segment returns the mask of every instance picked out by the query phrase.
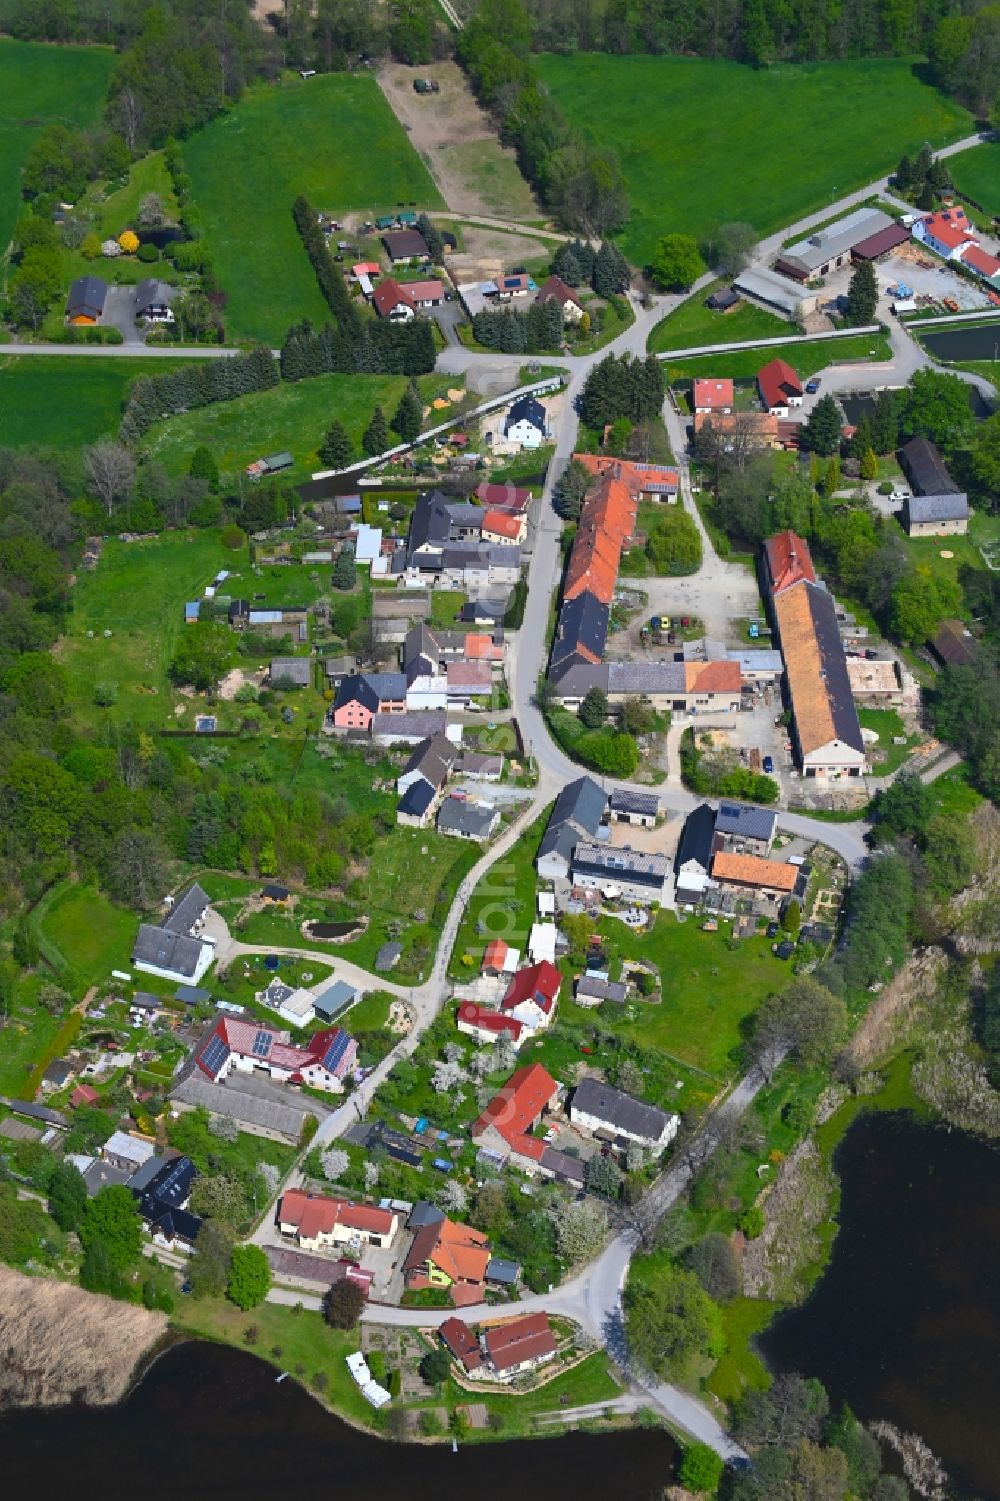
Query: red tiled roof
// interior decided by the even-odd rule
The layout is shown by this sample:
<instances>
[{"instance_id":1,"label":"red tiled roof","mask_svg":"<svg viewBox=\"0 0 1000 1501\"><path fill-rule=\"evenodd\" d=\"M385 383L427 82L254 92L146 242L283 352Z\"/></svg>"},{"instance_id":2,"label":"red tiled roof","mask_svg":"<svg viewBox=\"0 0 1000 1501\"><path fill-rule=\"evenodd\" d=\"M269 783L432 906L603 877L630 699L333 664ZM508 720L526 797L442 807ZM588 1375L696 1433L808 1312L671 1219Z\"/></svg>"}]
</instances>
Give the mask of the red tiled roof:
<instances>
[{"instance_id":1,"label":"red tiled roof","mask_svg":"<svg viewBox=\"0 0 1000 1501\"><path fill-rule=\"evenodd\" d=\"M750 437L769 438L778 436L778 419L770 413L749 411L731 413L702 411L695 414L693 426L696 434L701 433L706 426L711 426L713 432L720 434L737 433Z\"/></svg>"},{"instance_id":2,"label":"red tiled roof","mask_svg":"<svg viewBox=\"0 0 1000 1501\"><path fill-rule=\"evenodd\" d=\"M494 968L502 971L509 949L508 943L501 939L494 939L487 943L484 953L482 964L482 969Z\"/></svg>"},{"instance_id":3,"label":"red tiled roof","mask_svg":"<svg viewBox=\"0 0 1000 1501\"><path fill-rule=\"evenodd\" d=\"M489 1126L493 1126L513 1150L521 1155L537 1160L541 1158L545 1145L541 1139L529 1137L527 1133L557 1093L558 1085L541 1064L533 1063L518 1069L490 1102L472 1127L473 1138L481 1135Z\"/></svg>"},{"instance_id":4,"label":"red tiled roof","mask_svg":"<svg viewBox=\"0 0 1000 1501\"><path fill-rule=\"evenodd\" d=\"M765 552L772 594L776 595L795 584L804 580L815 584L817 578L808 543L790 529L766 539Z\"/></svg>"},{"instance_id":5,"label":"red tiled roof","mask_svg":"<svg viewBox=\"0 0 1000 1501\"><path fill-rule=\"evenodd\" d=\"M503 1011L513 1011L519 1005L527 1001L534 1001L546 1014L550 1012L561 988L562 974L551 961L545 960L520 970L514 975L501 1003ZM737 662L737 679L739 683L739 666Z\"/></svg>"},{"instance_id":6,"label":"red tiled roof","mask_svg":"<svg viewBox=\"0 0 1000 1501\"><path fill-rule=\"evenodd\" d=\"M553 299L557 301L563 306L570 302L582 308L582 303L576 293L558 275L551 275L541 287L536 298L536 304L542 304Z\"/></svg>"},{"instance_id":7,"label":"red tiled roof","mask_svg":"<svg viewBox=\"0 0 1000 1501\"><path fill-rule=\"evenodd\" d=\"M921 221L926 231L935 239L950 249L954 249L965 242L975 238L964 209L960 207L952 207L923 217Z\"/></svg>"},{"instance_id":8,"label":"red tiled roof","mask_svg":"<svg viewBox=\"0 0 1000 1501\"><path fill-rule=\"evenodd\" d=\"M522 520L517 514L507 511L490 509L485 512L482 521L482 531L487 531L510 537L516 540L521 536L523 524Z\"/></svg>"},{"instance_id":9,"label":"red tiled roof","mask_svg":"<svg viewBox=\"0 0 1000 1501\"><path fill-rule=\"evenodd\" d=\"M685 680L685 691L690 692L729 692L740 693L742 681L740 663L734 660L717 660L703 663L689 662L684 664Z\"/></svg>"},{"instance_id":10,"label":"red tiled roof","mask_svg":"<svg viewBox=\"0 0 1000 1501\"><path fill-rule=\"evenodd\" d=\"M484 1337L490 1360L498 1371L506 1370L527 1360L555 1353L557 1346L545 1312L529 1315L494 1326L486 1330Z\"/></svg>"},{"instance_id":11,"label":"red tiled roof","mask_svg":"<svg viewBox=\"0 0 1000 1501\"><path fill-rule=\"evenodd\" d=\"M260 1061L293 1072L321 1062L330 1044L343 1033L340 1027L325 1028L311 1035L305 1048L283 1041L285 1034L273 1026L228 1016L220 1016L199 1050L195 1061L213 1079L218 1075L218 1067L212 1072L203 1061L213 1038L219 1038L231 1052L243 1057L253 1057ZM342 1078L354 1061L357 1050L351 1039L351 1045L342 1055L332 1072ZM263 1053L255 1050L255 1043L261 1032L271 1037L271 1046Z\"/></svg>"},{"instance_id":12,"label":"red tiled roof","mask_svg":"<svg viewBox=\"0 0 1000 1501\"><path fill-rule=\"evenodd\" d=\"M439 1326L438 1333L452 1355L459 1360L468 1373L477 1369L484 1363L478 1342L467 1324L457 1317L450 1317Z\"/></svg>"},{"instance_id":13,"label":"red tiled roof","mask_svg":"<svg viewBox=\"0 0 1000 1501\"><path fill-rule=\"evenodd\" d=\"M415 1236L404 1264L404 1271L417 1271L430 1260L455 1282L483 1283L490 1254L487 1237L469 1226L455 1223L446 1218L438 1223L422 1227Z\"/></svg>"},{"instance_id":14,"label":"red tiled roof","mask_svg":"<svg viewBox=\"0 0 1000 1501\"><path fill-rule=\"evenodd\" d=\"M964 251L962 257L963 263L973 268L986 277L991 279L1000 274L1000 260L986 252L978 245L970 245Z\"/></svg>"},{"instance_id":15,"label":"red tiled roof","mask_svg":"<svg viewBox=\"0 0 1000 1501\"><path fill-rule=\"evenodd\" d=\"M719 409L732 408L734 401L734 385L732 379L697 378L693 382L693 404L696 409L700 408Z\"/></svg>"},{"instance_id":16,"label":"red tiled roof","mask_svg":"<svg viewBox=\"0 0 1000 1501\"><path fill-rule=\"evenodd\" d=\"M787 405L789 395L802 397L802 385L797 373L786 361L776 358L768 363L758 372L757 381L762 399L768 409L778 406Z\"/></svg>"},{"instance_id":17,"label":"red tiled roof","mask_svg":"<svg viewBox=\"0 0 1000 1501\"><path fill-rule=\"evenodd\" d=\"M488 662L476 661L457 661L446 664L447 685L489 692L492 685L492 676Z\"/></svg>"},{"instance_id":18,"label":"red tiled roof","mask_svg":"<svg viewBox=\"0 0 1000 1501\"><path fill-rule=\"evenodd\" d=\"M497 1035L508 1034L515 1043L519 1040L524 1025L513 1017L480 1006L470 1001L464 1001L459 1005L455 1020Z\"/></svg>"},{"instance_id":19,"label":"red tiled roof","mask_svg":"<svg viewBox=\"0 0 1000 1501\"><path fill-rule=\"evenodd\" d=\"M531 491L527 489L484 481L477 487L476 496L483 505L492 509L500 509L519 512L526 509L531 499Z\"/></svg>"},{"instance_id":20,"label":"red tiled roof","mask_svg":"<svg viewBox=\"0 0 1000 1501\"><path fill-rule=\"evenodd\" d=\"M642 464L607 455L576 453L572 457L590 473L596 476L610 475L624 484L634 499L643 490L654 486L661 487L666 480L676 486L678 482L677 471L668 467Z\"/></svg>"},{"instance_id":21,"label":"red tiled roof","mask_svg":"<svg viewBox=\"0 0 1000 1501\"><path fill-rule=\"evenodd\" d=\"M76 1108L82 1105L93 1105L99 1098L98 1090L86 1084L80 1084L73 1091L69 1099L69 1103L72 1108Z\"/></svg>"},{"instance_id":22,"label":"red tiled roof","mask_svg":"<svg viewBox=\"0 0 1000 1501\"><path fill-rule=\"evenodd\" d=\"M294 1225L302 1238L313 1239L320 1232L329 1234L336 1225L370 1234L385 1235L391 1232L394 1219L392 1212L372 1206L356 1204L339 1198L308 1194L301 1189L288 1189L282 1197L278 1216L279 1224Z\"/></svg>"},{"instance_id":23,"label":"red tiled roof","mask_svg":"<svg viewBox=\"0 0 1000 1501\"><path fill-rule=\"evenodd\" d=\"M491 636L483 632L469 632L465 638L465 654L468 659L491 662L498 662L502 660L502 648L498 643L494 642Z\"/></svg>"}]
</instances>

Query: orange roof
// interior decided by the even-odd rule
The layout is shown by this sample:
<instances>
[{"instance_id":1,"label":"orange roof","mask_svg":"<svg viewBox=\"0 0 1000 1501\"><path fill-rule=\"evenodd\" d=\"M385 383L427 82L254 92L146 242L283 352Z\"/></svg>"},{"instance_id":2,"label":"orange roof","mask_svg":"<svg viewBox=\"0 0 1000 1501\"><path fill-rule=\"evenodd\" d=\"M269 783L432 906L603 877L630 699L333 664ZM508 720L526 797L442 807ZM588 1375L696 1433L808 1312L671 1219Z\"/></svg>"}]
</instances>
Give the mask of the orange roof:
<instances>
[{"instance_id":1,"label":"orange roof","mask_svg":"<svg viewBox=\"0 0 1000 1501\"><path fill-rule=\"evenodd\" d=\"M436 1266L454 1280L481 1283L485 1278L486 1268L490 1258L489 1244L486 1236L466 1225L456 1223L446 1218L437 1225L437 1240L430 1256Z\"/></svg>"},{"instance_id":2,"label":"orange roof","mask_svg":"<svg viewBox=\"0 0 1000 1501\"><path fill-rule=\"evenodd\" d=\"M666 480L676 486L678 479L677 471L667 466L647 465L603 454L575 453L572 458L593 475L600 476L608 474L625 485L631 495L638 495L640 491L652 486L661 487Z\"/></svg>"},{"instance_id":3,"label":"orange roof","mask_svg":"<svg viewBox=\"0 0 1000 1501\"><path fill-rule=\"evenodd\" d=\"M713 411L695 412L693 425L695 434L700 433L709 424L714 432L722 434L734 432L760 437L778 437L778 419L770 413L760 412L738 412L728 413Z\"/></svg>"},{"instance_id":4,"label":"orange roof","mask_svg":"<svg viewBox=\"0 0 1000 1501\"><path fill-rule=\"evenodd\" d=\"M491 968L502 969L509 950L508 944L502 939L496 938L487 943L482 963L482 969Z\"/></svg>"},{"instance_id":5,"label":"orange roof","mask_svg":"<svg viewBox=\"0 0 1000 1501\"><path fill-rule=\"evenodd\" d=\"M815 584L817 578L808 543L790 529L766 539L765 551L772 596L804 580Z\"/></svg>"},{"instance_id":6,"label":"orange roof","mask_svg":"<svg viewBox=\"0 0 1000 1501\"><path fill-rule=\"evenodd\" d=\"M732 379L721 379L699 378L693 381L693 404L695 409L702 408L714 409L723 408L732 408L734 400L734 385Z\"/></svg>"},{"instance_id":7,"label":"orange roof","mask_svg":"<svg viewBox=\"0 0 1000 1501\"><path fill-rule=\"evenodd\" d=\"M803 755L816 750L838 738L823 674L824 666L809 601L809 587L785 588L774 600L775 614L795 720L796 732Z\"/></svg>"},{"instance_id":8,"label":"orange roof","mask_svg":"<svg viewBox=\"0 0 1000 1501\"><path fill-rule=\"evenodd\" d=\"M517 539L521 536L524 523L520 515L490 509L485 512L482 519L482 530Z\"/></svg>"},{"instance_id":9,"label":"orange roof","mask_svg":"<svg viewBox=\"0 0 1000 1501\"><path fill-rule=\"evenodd\" d=\"M799 869L792 865L752 855L720 851L713 860L711 873L714 879L790 892L794 889Z\"/></svg>"},{"instance_id":10,"label":"orange roof","mask_svg":"<svg viewBox=\"0 0 1000 1501\"><path fill-rule=\"evenodd\" d=\"M740 692L742 681L740 662L733 660L718 660L701 663L689 662L684 664L685 680L685 690L689 692Z\"/></svg>"},{"instance_id":11,"label":"orange roof","mask_svg":"<svg viewBox=\"0 0 1000 1501\"><path fill-rule=\"evenodd\" d=\"M379 263L370 261L366 261L355 264L352 268L353 273L357 278L364 274L370 277L380 275L382 269Z\"/></svg>"},{"instance_id":12,"label":"orange roof","mask_svg":"<svg viewBox=\"0 0 1000 1501\"><path fill-rule=\"evenodd\" d=\"M389 1211L336 1198L310 1195L300 1189L289 1189L282 1197L279 1213L279 1223L295 1225L301 1238L312 1239L320 1232L330 1234L337 1224L367 1233L387 1234L391 1231L394 1217Z\"/></svg>"},{"instance_id":13,"label":"orange roof","mask_svg":"<svg viewBox=\"0 0 1000 1501\"><path fill-rule=\"evenodd\" d=\"M558 1092L558 1085L542 1065L535 1063L519 1068L490 1102L472 1127L473 1138L481 1135L491 1124L514 1151L538 1161L545 1147L543 1142L526 1134Z\"/></svg>"},{"instance_id":14,"label":"orange roof","mask_svg":"<svg viewBox=\"0 0 1000 1501\"><path fill-rule=\"evenodd\" d=\"M465 654L468 659L476 661L502 661L502 647L491 638L488 634L479 632L471 632L465 636Z\"/></svg>"}]
</instances>

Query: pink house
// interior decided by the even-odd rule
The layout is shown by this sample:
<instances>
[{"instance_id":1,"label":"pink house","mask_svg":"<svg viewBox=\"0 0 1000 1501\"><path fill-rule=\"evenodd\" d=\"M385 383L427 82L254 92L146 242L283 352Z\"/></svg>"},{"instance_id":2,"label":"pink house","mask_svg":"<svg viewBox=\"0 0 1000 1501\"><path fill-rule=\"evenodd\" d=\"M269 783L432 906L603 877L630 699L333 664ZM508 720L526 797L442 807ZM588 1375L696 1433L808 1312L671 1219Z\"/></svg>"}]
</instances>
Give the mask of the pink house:
<instances>
[{"instance_id":1,"label":"pink house","mask_svg":"<svg viewBox=\"0 0 1000 1501\"><path fill-rule=\"evenodd\" d=\"M369 674L352 674L343 680L338 690L331 715L332 722L336 728L369 730L375 714L405 713L407 684L405 675L400 673L374 673Z\"/></svg>"}]
</instances>

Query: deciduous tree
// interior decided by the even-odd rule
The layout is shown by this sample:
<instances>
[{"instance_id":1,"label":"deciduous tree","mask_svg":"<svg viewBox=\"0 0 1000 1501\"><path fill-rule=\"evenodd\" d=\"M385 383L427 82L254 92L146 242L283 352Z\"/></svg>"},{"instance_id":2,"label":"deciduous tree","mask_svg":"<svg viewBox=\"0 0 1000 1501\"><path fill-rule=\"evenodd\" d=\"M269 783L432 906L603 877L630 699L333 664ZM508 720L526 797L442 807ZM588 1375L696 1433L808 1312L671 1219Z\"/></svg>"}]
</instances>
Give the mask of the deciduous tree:
<instances>
[{"instance_id":1,"label":"deciduous tree","mask_svg":"<svg viewBox=\"0 0 1000 1501\"><path fill-rule=\"evenodd\" d=\"M706 268L694 236L682 233L672 233L661 237L657 242L651 264L652 277L661 287L686 290L705 272Z\"/></svg>"},{"instance_id":2,"label":"deciduous tree","mask_svg":"<svg viewBox=\"0 0 1000 1501\"><path fill-rule=\"evenodd\" d=\"M270 1264L262 1248L254 1244L236 1245L232 1252L226 1294L229 1299L245 1312L263 1303L271 1283Z\"/></svg>"}]
</instances>

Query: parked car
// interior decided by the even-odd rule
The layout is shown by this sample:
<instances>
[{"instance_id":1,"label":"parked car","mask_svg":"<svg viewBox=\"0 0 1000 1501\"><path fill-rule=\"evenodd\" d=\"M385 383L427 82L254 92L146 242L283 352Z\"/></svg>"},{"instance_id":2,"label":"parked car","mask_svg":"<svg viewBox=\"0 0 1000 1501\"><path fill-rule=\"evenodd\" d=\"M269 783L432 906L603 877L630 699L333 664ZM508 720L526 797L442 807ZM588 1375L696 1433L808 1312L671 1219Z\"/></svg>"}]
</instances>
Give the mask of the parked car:
<instances>
[{"instance_id":1,"label":"parked car","mask_svg":"<svg viewBox=\"0 0 1000 1501\"><path fill-rule=\"evenodd\" d=\"M773 758L769 755L764 755L762 763L764 774L772 774L774 769Z\"/></svg>"},{"instance_id":2,"label":"parked car","mask_svg":"<svg viewBox=\"0 0 1000 1501\"><path fill-rule=\"evenodd\" d=\"M819 377L815 377L806 382L805 391L809 394L814 394L819 391L821 385L821 381Z\"/></svg>"}]
</instances>

